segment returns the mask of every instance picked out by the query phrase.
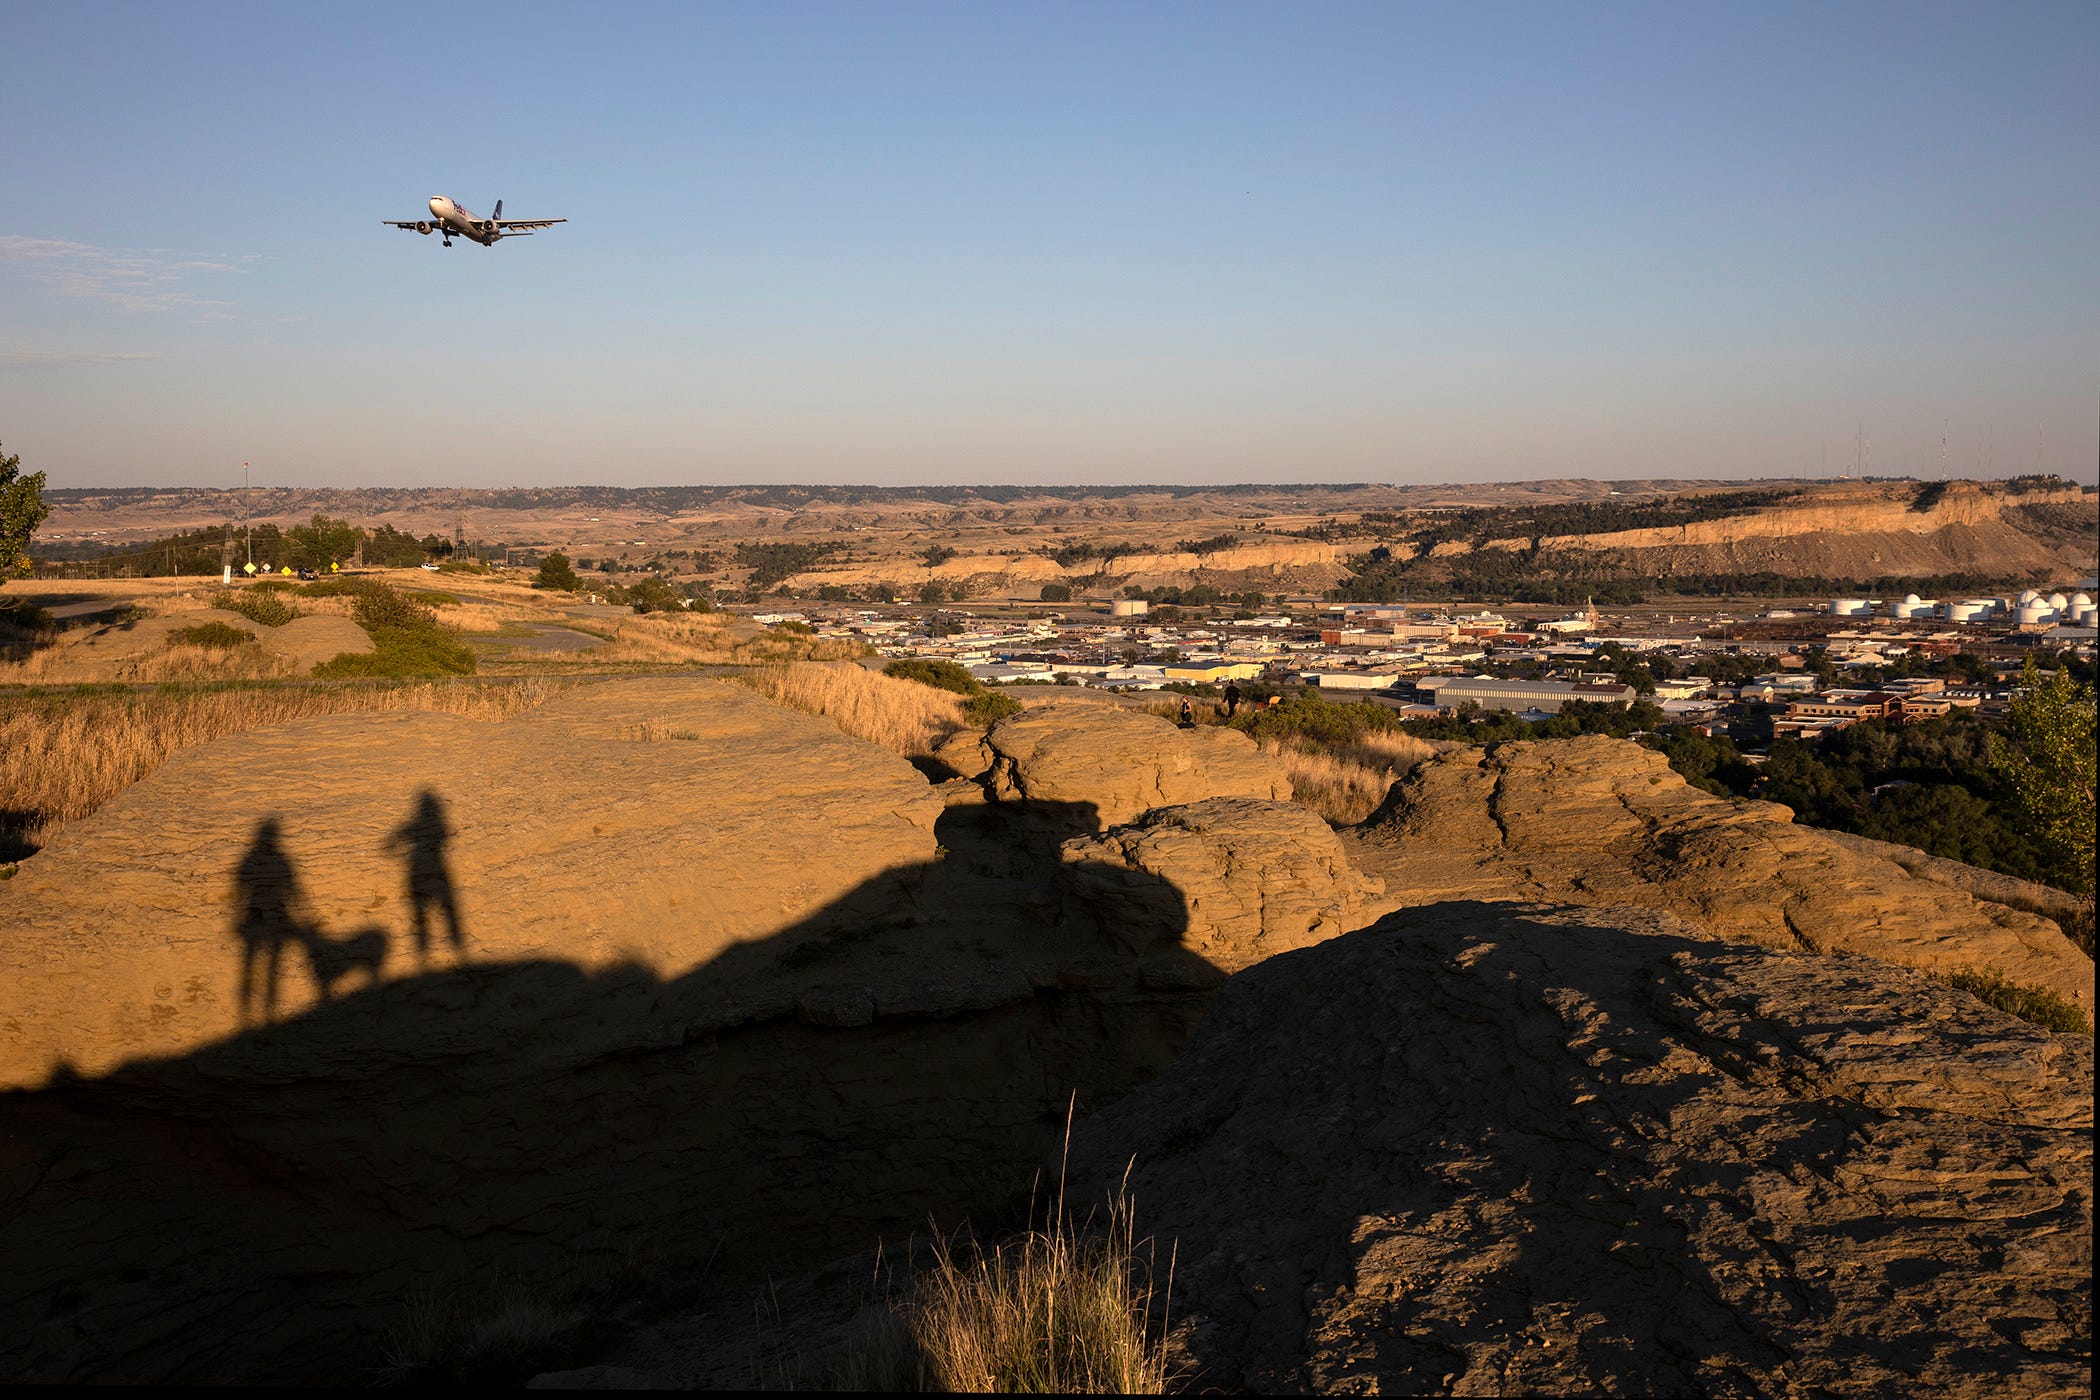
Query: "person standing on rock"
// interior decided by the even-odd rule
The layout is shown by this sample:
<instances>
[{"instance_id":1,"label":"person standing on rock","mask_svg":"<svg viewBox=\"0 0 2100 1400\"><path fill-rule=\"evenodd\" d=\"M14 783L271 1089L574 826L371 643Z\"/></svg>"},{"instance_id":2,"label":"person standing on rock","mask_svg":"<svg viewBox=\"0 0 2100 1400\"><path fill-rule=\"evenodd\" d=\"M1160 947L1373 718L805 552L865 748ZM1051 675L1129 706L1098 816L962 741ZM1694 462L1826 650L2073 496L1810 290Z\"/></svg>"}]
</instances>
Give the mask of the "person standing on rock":
<instances>
[{"instance_id":1,"label":"person standing on rock","mask_svg":"<svg viewBox=\"0 0 2100 1400\"><path fill-rule=\"evenodd\" d=\"M1223 695L1226 707L1226 714L1228 719L1234 715L1242 697L1242 693L1236 683L1228 683L1224 690Z\"/></svg>"},{"instance_id":2,"label":"person standing on rock","mask_svg":"<svg viewBox=\"0 0 2100 1400\"><path fill-rule=\"evenodd\" d=\"M1191 728L1195 727L1195 721L1192 703L1188 698L1184 697L1181 702L1179 723L1181 728Z\"/></svg>"},{"instance_id":3,"label":"person standing on rock","mask_svg":"<svg viewBox=\"0 0 2100 1400\"><path fill-rule=\"evenodd\" d=\"M454 889L444 857L444 849L453 834L448 825L443 802L434 791L424 789L408 821L388 835L387 850L407 856L407 893L411 908L411 934L419 961L428 961L433 934L434 915L442 914L451 947L456 954L464 950L464 937Z\"/></svg>"}]
</instances>

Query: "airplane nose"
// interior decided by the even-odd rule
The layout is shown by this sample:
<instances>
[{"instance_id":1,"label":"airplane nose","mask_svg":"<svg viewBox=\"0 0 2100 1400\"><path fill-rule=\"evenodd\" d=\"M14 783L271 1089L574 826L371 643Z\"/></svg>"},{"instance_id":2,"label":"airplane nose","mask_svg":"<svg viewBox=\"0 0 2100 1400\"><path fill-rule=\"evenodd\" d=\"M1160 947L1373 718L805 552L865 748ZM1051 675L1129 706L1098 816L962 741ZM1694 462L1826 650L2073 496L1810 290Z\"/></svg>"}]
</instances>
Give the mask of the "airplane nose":
<instances>
[{"instance_id":1,"label":"airplane nose","mask_svg":"<svg viewBox=\"0 0 2100 1400\"><path fill-rule=\"evenodd\" d=\"M439 207L443 200L443 196L432 196L428 202L428 205L433 215L439 215L441 212Z\"/></svg>"}]
</instances>

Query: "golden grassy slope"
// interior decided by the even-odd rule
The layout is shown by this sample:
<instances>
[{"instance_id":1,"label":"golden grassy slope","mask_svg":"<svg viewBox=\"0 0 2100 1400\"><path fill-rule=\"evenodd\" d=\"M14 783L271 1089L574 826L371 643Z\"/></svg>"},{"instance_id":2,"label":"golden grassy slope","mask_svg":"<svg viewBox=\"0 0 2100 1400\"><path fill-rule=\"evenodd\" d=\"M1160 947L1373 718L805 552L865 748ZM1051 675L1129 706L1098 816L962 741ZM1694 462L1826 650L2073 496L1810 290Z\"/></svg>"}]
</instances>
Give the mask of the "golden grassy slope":
<instances>
[{"instance_id":1,"label":"golden grassy slope","mask_svg":"<svg viewBox=\"0 0 2100 1400\"><path fill-rule=\"evenodd\" d=\"M931 754L941 741L965 726L961 696L911 681L886 676L851 663L813 664L770 665L736 678L775 702L830 719L842 731L912 758Z\"/></svg>"}]
</instances>

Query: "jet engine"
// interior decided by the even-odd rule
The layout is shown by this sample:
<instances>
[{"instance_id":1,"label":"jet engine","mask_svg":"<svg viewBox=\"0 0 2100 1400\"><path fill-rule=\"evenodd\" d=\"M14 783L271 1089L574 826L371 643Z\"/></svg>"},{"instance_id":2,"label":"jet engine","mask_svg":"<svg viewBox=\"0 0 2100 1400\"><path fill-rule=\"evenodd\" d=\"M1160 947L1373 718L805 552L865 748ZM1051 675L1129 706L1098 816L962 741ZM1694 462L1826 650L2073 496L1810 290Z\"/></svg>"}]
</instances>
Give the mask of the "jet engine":
<instances>
[{"instance_id":1,"label":"jet engine","mask_svg":"<svg viewBox=\"0 0 2100 1400\"><path fill-rule=\"evenodd\" d=\"M417 233L428 236L432 231L432 225L426 221L419 221L415 226Z\"/></svg>"}]
</instances>

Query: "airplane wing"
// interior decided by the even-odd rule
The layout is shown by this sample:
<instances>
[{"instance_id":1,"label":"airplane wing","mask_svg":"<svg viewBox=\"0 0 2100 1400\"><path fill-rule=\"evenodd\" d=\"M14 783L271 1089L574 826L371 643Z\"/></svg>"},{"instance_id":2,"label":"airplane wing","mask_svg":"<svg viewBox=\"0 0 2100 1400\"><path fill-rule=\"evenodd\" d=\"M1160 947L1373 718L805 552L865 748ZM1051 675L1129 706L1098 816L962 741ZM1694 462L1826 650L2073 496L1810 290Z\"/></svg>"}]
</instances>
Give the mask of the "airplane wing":
<instances>
[{"instance_id":1,"label":"airplane wing","mask_svg":"<svg viewBox=\"0 0 2100 1400\"><path fill-rule=\"evenodd\" d=\"M491 221L507 233L512 230L529 230L542 228L567 221L564 217L555 219L527 220L509 220L499 219Z\"/></svg>"},{"instance_id":2,"label":"airplane wing","mask_svg":"<svg viewBox=\"0 0 2100 1400\"><path fill-rule=\"evenodd\" d=\"M419 226L419 221L382 221L384 226L390 226L406 230L416 230ZM430 221L420 221L427 225Z\"/></svg>"}]
</instances>

